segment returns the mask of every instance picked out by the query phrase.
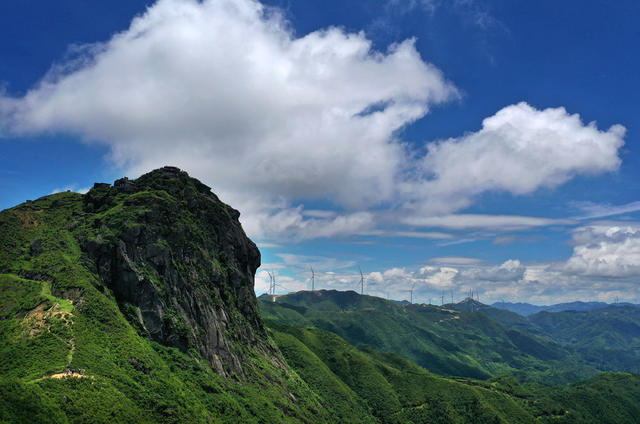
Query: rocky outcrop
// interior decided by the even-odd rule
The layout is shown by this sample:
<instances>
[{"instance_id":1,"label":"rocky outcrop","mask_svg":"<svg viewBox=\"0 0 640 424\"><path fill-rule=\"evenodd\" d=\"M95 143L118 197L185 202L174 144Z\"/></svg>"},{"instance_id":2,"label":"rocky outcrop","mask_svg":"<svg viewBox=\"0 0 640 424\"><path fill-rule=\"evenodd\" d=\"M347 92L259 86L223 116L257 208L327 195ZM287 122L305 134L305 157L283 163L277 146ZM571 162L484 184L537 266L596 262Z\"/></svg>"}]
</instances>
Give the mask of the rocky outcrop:
<instances>
[{"instance_id":1,"label":"rocky outcrop","mask_svg":"<svg viewBox=\"0 0 640 424\"><path fill-rule=\"evenodd\" d=\"M101 283L112 292L124 314L139 331L156 341L188 351L193 348L222 375L242 378L244 353L252 348L269 349L265 332L260 320L253 290L255 270L260 266L260 254L255 244L247 238L238 220L239 212L220 201L207 186L174 167L165 167L146 174L135 180L121 179L113 184L97 184L84 196L84 209L93 230L82 241L83 249L94 264Z\"/></svg>"}]
</instances>

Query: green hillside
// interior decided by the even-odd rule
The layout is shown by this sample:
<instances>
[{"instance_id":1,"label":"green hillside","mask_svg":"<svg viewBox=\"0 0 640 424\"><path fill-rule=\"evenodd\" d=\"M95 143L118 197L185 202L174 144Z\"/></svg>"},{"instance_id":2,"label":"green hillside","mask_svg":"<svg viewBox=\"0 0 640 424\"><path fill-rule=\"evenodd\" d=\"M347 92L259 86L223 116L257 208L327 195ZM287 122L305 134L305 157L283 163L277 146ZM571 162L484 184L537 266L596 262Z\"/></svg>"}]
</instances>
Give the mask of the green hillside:
<instances>
[{"instance_id":1,"label":"green hillside","mask_svg":"<svg viewBox=\"0 0 640 424\"><path fill-rule=\"evenodd\" d=\"M492 376L510 374L522 381L537 381L546 384L561 384L586 378L598 372L595 367L584 364L580 357L546 336L526 331L530 326L524 318L512 313L484 306L489 312L480 312L477 305L473 312L465 310L464 304L439 306L419 304L401 304L370 296L361 296L354 292L322 291L305 291L278 297L275 303L270 296L263 295L259 299L263 319L281 324L312 327L332 331L357 346L398 354L437 374L484 379ZM491 312L498 319L505 320L505 325L490 317Z\"/></svg>"},{"instance_id":2,"label":"green hillside","mask_svg":"<svg viewBox=\"0 0 640 424\"><path fill-rule=\"evenodd\" d=\"M397 355L358 349L333 333L321 330L272 325L272 335L288 362L305 381L321 396L328 406L343 412L341 422L430 423L636 423L640 405L640 377L632 374L601 374L587 381L567 386L548 387L537 384L520 385L513 377L497 377L487 381L439 377ZM358 407L347 409L347 398Z\"/></svg>"},{"instance_id":3,"label":"green hillside","mask_svg":"<svg viewBox=\"0 0 640 424\"><path fill-rule=\"evenodd\" d=\"M590 311L541 312L529 317L529 321L559 342L574 349L588 362L604 370L626 371L640 373L640 306L612 306Z\"/></svg>"},{"instance_id":4,"label":"green hillside","mask_svg":"<svg viewBox=\"0 0 640 424\"><path fill-rule=\"evenodd\" d=\"M0 423L426 423L633 422L640 398L638 377L630 374L607 374L570 386L521 385L512 377L496 376L508 373L547 378L547 383L567 377L551 369L573 361L565 348L538 337L517 332L483 314L416 305L401 306L377 298L348 293L325 295L303 293L288 297L292 302L262 302L262 314L270 320L265 327L253 290L254 274L260 263L260 253L241 228L237 211L221 202L210 189L178 169L166 167L132 180L122 179L110 184L96 184L87 194L57 193L0 212ZM414 355L443 373L466 378L443 378L398 355L382 352L399 343L407 344L403 356ZM300 328L312 325L332 331Z\"/></svg>"},{"instance_id":5,"label":"green hillside","mask_svg":"<svg viewBox=\"0 0 640 424\"><path fill-rule=\"evenodd\" d=\"M315 329L303 329L292 327L273 326L274 338L287 360L303 379L332 404L344 404L345 392L359 400L361 405L377 420L384 423L414 423L431 422L454 423L470 422L477 423L534 423L535 419L525 408L526 402L498 389L498 384L451 380L436 376L397 355L383 354L357 349L333 333Z\"/></svg>"},{"instance_id":6,"label":"green hillside","mask_svg":"<svg viewBox=\"0 0 640 424\"><path fill-rule=\"evenodd\" d=\"M292 373L265 332L258 315L252 290L253 273L259 264L259 252L244 235L237 221L237 212L217 200L207 187L172 168L153 172L119 187L97 184L88 194L59 193L0 212L0 422L110 423L193 422L336 422L303 380Z\"/></svg>"}]
</instances>

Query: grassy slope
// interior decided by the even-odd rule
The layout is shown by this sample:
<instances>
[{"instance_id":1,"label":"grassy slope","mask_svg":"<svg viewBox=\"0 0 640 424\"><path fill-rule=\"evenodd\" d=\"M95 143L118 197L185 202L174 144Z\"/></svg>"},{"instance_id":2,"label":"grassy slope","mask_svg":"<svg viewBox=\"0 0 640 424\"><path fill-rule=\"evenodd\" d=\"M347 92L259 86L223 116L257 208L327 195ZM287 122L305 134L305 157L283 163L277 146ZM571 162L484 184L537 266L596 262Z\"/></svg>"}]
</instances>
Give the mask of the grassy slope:
<instances>
[{"instance_id":1,"label":"grassy slope","mask_svg":"<svg viewBox=\"0 0 640 424\"><path fill-rule=\"evenodd\" d=\"M546 423L575 424L598 424L602 423L621 424L628 424L637 423L640 416L640 376L627 373L602 373L586 381L569 385L565 387L557 387L531 386L531 391L537 398L534 411L540 415L540 421Z\"/></svg>"},{"instance_id":2,"label":"grassy slope","mask_svg":"<svg viewBox=\"0 0 640 424\"><path fill-rule=\"evenodd\" d=\"M593 417L588 405L616 405L616 413L623 418L631 415L637 398L637 376L613 375L614 383L600 380L551 392L537 386L538 404L515 382L456 380L437 377L400 357L357 349L335 335L323 331L277 328L272 333L290 366L277 354L271 358L258 351L248 358L247 381L238 382L219 378L194 350L186 354L143 338L124 317L109 290L100 284L77 241L77 231L91 232L84 221L81 195L62 192L0 213L0 338L0 422L111 423L185 423L226 422L235 423L328 422L436 422L459 423L531 422L532 416L551 417L560 410ZM50 376L70 369L79 376L56 379ZM379 300L365 299L369 313ZM124 207L117 202L109 213L115 214ZM330 302L326 308L344 307ZM592 395L582 396L584 389Z\"/></svg>"},{"instance_id":3,"label":"grassy slope","mask_svg":"<svg viewBox=\"0 0 640 424\"><path fill-rule=\"evenodd\" d=\"M593 423L635 423L640 409L640 377L632 374L602 374L589 380L567 386L548 387L536 384L521 385L512 377L499 377L486 381L480 381L460 378L452 379L437 376L397 355L358 349L333 333L317 329L293 327L271 324L272 336L293 368L317 393L321 394L325 403L343 411L340 422L370 422L371 418L383 423ZM357 409L347 410L347 403L357 404Z\"/></svg>"},{"instance_id":4,"label":"grassy slope","mask_svg":"<svg viewBox=\"0 0 640 424\"><path fill-rule=\"evenodd\" d=\"M577 357L557 343L546 338L517 329L509 328L483 313L461 311L433 306L419 305L400 305L383 299L367 296L360 296L353 292L320 291L316 292L300 292L280 297L273 303L266 297L261 297L261 311L264 319L283 324L314 327L332 331L357 346L371 348L379 351L397 353L436 373L443 375L453 375L483 379L495 375L512 374L524 381L539 381L548 384L559 384L582 379L595 374L596 370L581 363Z\"/></svg>"},{"instance_id":5,"label":"grassy slope","mask_svg":"<svg viewBox=\"0 0 640 424\"><path fill-rule=\"evenodd\" d=\"M451 423L533 423L536 419L513 397L496 389L488 384L484 387L479 383L469 384L465 381L456 381L436 376L397 355L381 354L371 351L364 351L354 347L333 333L316 329L304 329L274 325L272 329L274 338L288 361L305 380L330 403L339 402L347 396L356 396L369 414L384 423L442 422Z\"/></svg>"},{"instance_id":6,"label":"grassy slope","mask_svg":"<svg viewBox=\"0 0 640 424\"><path fill-rule=\"evenodd\" d=\"M81 196L73 193L59 193L0 213L0 227L4 236L0 238L0 362L0 421L24 422L20 417L32 410L53 422L218 422L309 422L333 422L334 418L320 404L318 398L299 377L289 371L277 357L270 358L258 352L251 358L249 381L239 383L222 379L194 352L187 356L176 349L165 347L141 337L123 316L109 290L100 285L80 249L73 231L91 231L83 226ZM46 377L70 369L85 377L55 379Z\"/></svg>"}]
</instances>

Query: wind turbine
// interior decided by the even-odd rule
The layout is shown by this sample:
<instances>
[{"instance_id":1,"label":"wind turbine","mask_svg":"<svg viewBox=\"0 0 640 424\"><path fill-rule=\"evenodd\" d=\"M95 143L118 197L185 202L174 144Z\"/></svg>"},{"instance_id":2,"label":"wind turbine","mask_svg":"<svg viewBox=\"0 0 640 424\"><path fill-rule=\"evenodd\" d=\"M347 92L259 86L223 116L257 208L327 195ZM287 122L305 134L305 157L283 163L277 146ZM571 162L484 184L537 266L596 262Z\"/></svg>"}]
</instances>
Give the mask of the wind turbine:
<instances>
[{"instance_id":1,"label":"wind turbine","mask_svg":"<svg viewBox=\"0 0 640 424\"><path fill-rule=\"evenodd\" d=\"M315 276L313 268L310 265L311 274L312 274L311 278L312 286L312 293L314 290L314 284Z\"/></svg>"}]
</instances>

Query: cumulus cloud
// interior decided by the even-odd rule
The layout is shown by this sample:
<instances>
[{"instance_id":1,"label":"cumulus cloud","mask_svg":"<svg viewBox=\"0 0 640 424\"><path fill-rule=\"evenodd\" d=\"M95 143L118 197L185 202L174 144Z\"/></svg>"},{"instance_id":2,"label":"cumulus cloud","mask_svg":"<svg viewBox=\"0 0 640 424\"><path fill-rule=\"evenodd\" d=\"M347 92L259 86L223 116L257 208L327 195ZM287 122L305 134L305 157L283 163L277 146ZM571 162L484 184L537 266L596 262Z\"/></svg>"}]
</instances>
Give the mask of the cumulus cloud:
<instances>
[{"instance_id":1,"label":"cumulus cloud","mask_svg":"<svg viewBox=\"0 0 640 424\"><path fill-rule=\"evenodd\" d=\"M563 183L571 177L615 170L619 164L618 151L623 142L624 128L618 125L601 132L593 123L586 125L562 108L537 110L525 103L509 106L485 120L481 131L427 145L427 156L419 157L397 138L398 130L428 114L432 106L458 98L458 92L440 71L421 57L411 39L390 46L384 51L375 51L364 33L350 33L334 27L297 36L276 9L267 8L254 0L160 0L131 22L130 27L104 42L76 48L74 57L53 67L43 80L20 98L0 93L0 134L15 136L46 132L63 132L109 146L111 159L135 176L162 165L177 165L209 184L221 198L242 211L241 220L252 237L280 236L301 239L359 234L386 235L379 228L416 211L425 216L447 215L469 206L475 196L487 190L522 194ZM305 210L304 204L319 199L340 212ZM404 232L401 236L449 238L444 232ZM464 228L444 216L437 224L448 228ZM511 225L548 225L531 218ZM404 223L417 226L432 225L414 218ZM388 210L390 219L371 211ZM477 226L498 226L487 219Z\"/></svg>"},{"instance_id":2,"label":"cumulus cloud","mask_svg":"<svg viewBox=\"0 0 640 424\"><path fill-rule=\"evenodd\" d=\"M459 270L452 267L443 266L437 267L428 266L420 268L418 274L421 278L419 282L423 282L432 288L438 289L443 288L448 288L452 286L456 277L458 276Z\"/></svg>"},{"instance_id":3,"label":"cumulus cloud","mask_svg":"<svg viewBox=\"0 0 640 424\"><path fill-rule=\"evenodd\" d=\"M386 52L374 51L364 33L349 33L334 27L296 38L280 15L251 0L161 0L132 22L130 28L104 43L84 48L82 58L52 69L48 76L22 99L2 98L3 128L17 134L45 131L66 131L110 145L114 161L127 166L136 174L169 162L185 168L213 184L222 194L247 195L332 198L348 206L371 205L391 198L395 174L403 159L403 147L392 136L399 128L425 115L431 105L456 97L456 91L438 69L422 60L411 39L389 47Z\"/></svg>"},{"instance_id":4,"label":"cumulus cloud","mask_svg":"<svg viewBox=\"0 0 640 424\"><path fill-rule=\"evenodd\" d=\"M572 255L563 268L566 272L595 277L635 277L640 276L640 224L627 224L621 223L617 225L595 223L595 224L575 229L573 237L574 247Z\"/></svg>"},{"instance_id":5,"label":"cumulus cloud","mask_svg":"<svg viewBox=\"0 0 640 424\"><path fill-rule=\"evenodd\" d=\"M499 266L479 267L463 271L461 274L461 278L473 281L517 281L523 279L526 268L517 260L509 259Z\"/></svg>"},{"instance_id":6,"label":"cumulus cloud","mask_svg":"<svg viewBox=\"0 0 640 424\"><path fill-rule=\"evenodd\" d=\"M364 235L372 233L376 225L373 214L364 211L338 215L329 215L325 217L310 217L305 214L302 206L285 208L275 210L274 208L254 209L247 208L242 211L247 214L248 218L243 219L243 225L248 234L255 236L271 235L275 234L295 240L299 240L354 235Z\"/></svg>"},{"instance_id":7,"label":"cumulus cloud","mask_svg":"<svg viewBox=\"0 0 640 424\"><path fill-rule=\"evenodd\" d=\"M472 290L484 304L499 301L525 301L538 304L551 304L579 300L585 301L596 300L611 302L618 297L625 301L640 302L640 288L630 273L614 273L584 274L584 268L569 269L566 263L524 263L516 259L509 259L500 264L492 264L476 258L460 257L442 257L429 260L433 265L418 267L393 267L364 273L364 290L366 294L395 299L409 299L411 290L415 302L425 303L429 301L439 304L444 296L444 303L463 300ZM268 264L273 268L260 268L293 271L277 289L278 294L297 289L310 289L310 264L315 269L315 289L360 290L360 274L354 262L319 256L292 255L280 255L283 261L279 264ZM261 288L268 280L268 275L258 272L262 277Z\"/></svg>"},{"instance_id":8,"label":"cumulus cloud","mask_svg":"<svg viewBox=\"0 0 640 424\"><path fill-rule=\"evenodd\" d=\"M557 186L577 175L592 175L617 169L621 163L617 152L624 143L625 128L617 124L605 131L599 130L594 122L584 125L578 114L569 114L563 107L538 110L522 102L504 108L491 117L485 119L481 130L460 137L429 144L427 154L421 162L422 180L404 187L409 192L424 192L422 201L418 206L423 210L444 213L470 206L475 195L488 191L497 191L520 195L530 193L540 188Z\"/></svg>"}]
</instances>

